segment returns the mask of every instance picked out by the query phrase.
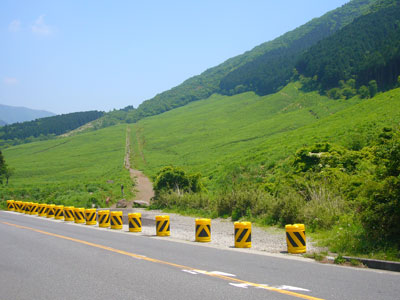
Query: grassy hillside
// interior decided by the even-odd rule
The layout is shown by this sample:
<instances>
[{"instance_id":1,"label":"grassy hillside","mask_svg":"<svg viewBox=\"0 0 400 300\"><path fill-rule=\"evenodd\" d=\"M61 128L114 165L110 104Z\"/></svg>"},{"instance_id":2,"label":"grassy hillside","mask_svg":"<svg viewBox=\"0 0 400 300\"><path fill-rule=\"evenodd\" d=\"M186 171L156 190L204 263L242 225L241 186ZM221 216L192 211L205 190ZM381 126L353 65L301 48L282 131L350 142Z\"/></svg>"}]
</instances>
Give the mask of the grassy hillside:
<instances>
[{"instance_id":1,"label":"grassy hillside","mask_svg":"<svg viewBox=\"0 0 400 300\"><path fill-rule=\"evenodd\" d=\"M15 173L10 179L9 186L3 186L0 192L0 199L21 198L54 203L89 206L93 203L104 207L104 202L108 196L112 202L122 198L120 187L122 183L125 187L125 197L132 197L132 183L127 170L123 168L125 151L126 125L119 125L100 130L70 137L21 145L9 148L3 151L4 156L8 165L15 169Z\"/></svg>"},{"instance_id":2,"label":"grassy hillside","mask_svg":"<svg viewBox=\"0 0 400 300\"><path fill-rule=\"evenodd\" d=\"M135 163L147 173L153 175L163 166L170 164L182 166L192 171L200 171L204 176L217 175L231 165L242 165L258 163L268 165L293 154L299 147L319 141L332 140L341 144L350 143L351 136L356 129L353 125L357 122L357 126L362 127L374 122L392 123L398 112L389 108L393 103L385 100L397 91L390 92L372 100L363 100L355 99L334 101L315 93L305 93L299 90L300 84L292 83L276 94L261 97L250 92L232 96L213 95L212 97L160 115L144 119L133 126L132 134L136 135L132 139L135 143ZM377 114L378 109L389 111L382 115Z\"/></svg>"}]
</instances>

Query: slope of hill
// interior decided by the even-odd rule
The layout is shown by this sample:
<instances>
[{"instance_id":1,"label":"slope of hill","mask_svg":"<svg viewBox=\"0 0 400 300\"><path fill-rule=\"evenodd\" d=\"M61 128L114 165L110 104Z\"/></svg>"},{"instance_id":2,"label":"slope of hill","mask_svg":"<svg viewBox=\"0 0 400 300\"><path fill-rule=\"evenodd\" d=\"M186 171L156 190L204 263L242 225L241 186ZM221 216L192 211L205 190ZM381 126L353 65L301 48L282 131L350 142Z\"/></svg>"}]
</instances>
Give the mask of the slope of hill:
<instances>
[{"instance_id":1,"label":"slope of hill","mask_svg":"<svg viewBox=\"0 0 400 300\"><path fill-rule=\"evenodd\" d=\"M87 123L97 119L104 115L104 112L94 111L89 111L87 112L79 112L43 118L32 121L7 125L1 128L0 129L0 146L15 145L32 141L49 139L75 129Z\"/></svg>"},{"instance_id":2,"label":"slope of hill","mask_svg":"<svg viewBox=\"0 0 400 300\"><path fill-rule=\"evenodd\" d=\"M1 120L8 124L13 124L11 123L30 121L39 118L54 116L55 114L47 111L41 110L36 110L23 107L17 107L0 104L0 120Z\"/></svg>"},{"instance_id":3,"label":"slope of hill","mask_svg":"<svg viewBox=\"0 0 400 300\"><path fill-rule=\"evenodd\" d=\"M367 86L371 80L376 80L379 87L383 90L393 88L397 83L398 77L400 74L400 3L396 2L388 8L382 8L376 12L361 17L357 19L352 23L333 35L321 41L303 54L296 65L296 67L300 74L309 77L316 77L322 89L325 90L339 86L339 80L345 81L354 78L356 84L355 89L363 85Z\"/></svg>"},{"instance_id":4,"label":"slope of hill","mask_svg":"<svg viewBox=\"0 0 400 300\"><path fill-rule=\"evenodd\" d=\"M206 98L215 93L223 91L227 93L240 93L246 90L260 91L240 80L243 72L250 76L259 76L258 72L267 73L271 87L267 88L268 92L273 92L277 88L285 85L290 76L295 62L291 56L314 44L319 40L330 35L352 21L359 16L369 11L371 5L379 0L354 0L349 3L319 18L315 19L300 27L272 41L264 43L245 53L236 57L229 59L223 63L187 80L180 85L160 94L149 100L143 102L136 110L132 110L128 118L130 122L134 122L145 117L155 115L185 105L190 102ZM277 67L282 76L275 78ZM266 68L273 62L273 69ZM279 66L284 63L286 67ZM258 70L260 65L263 69Z\"/></svg>"},{"instance_id":5,"label":"slope of hill","mask_svg":"<svg viewBox=\"0 0 400 300\"><path fill-rule=\"evenodd\" d=\"M13 147L3 150L3 154L9 166L15 169L15 173L10 179L9 186L3 186L0 190L0 199L21 199L68 205L91 207L92 203L105 208L105 201L109 196L111 202L121 199L121 184L125 185L124 196L128 199L132 197L132 182L129 176L129 172L124 168L126 125L115 126L75 136L53 140L30 143Z\"/></svg>"},{"instance_id":6,"label":"slope of hill","mask_svg":"<svg viewBox=\"0 0 400 300\"><path fill-rule=\"evenodd\" d=\"M2 120L0 120L0 126L3 126L7 124L7 123Z\"/></svg>"}]
</instances>

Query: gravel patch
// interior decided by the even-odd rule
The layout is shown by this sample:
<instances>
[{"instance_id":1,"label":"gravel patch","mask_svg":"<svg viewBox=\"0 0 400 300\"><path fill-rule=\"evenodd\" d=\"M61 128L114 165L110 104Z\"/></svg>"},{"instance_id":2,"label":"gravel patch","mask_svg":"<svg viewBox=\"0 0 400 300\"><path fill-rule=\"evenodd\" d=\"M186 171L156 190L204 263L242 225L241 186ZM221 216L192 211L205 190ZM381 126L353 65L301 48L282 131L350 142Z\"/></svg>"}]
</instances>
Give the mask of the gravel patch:
<instances>
[{"instance_id":1,"label":"gravel patch","mask_svg":"<svg viewBox=\"0 0 400 300\"><path fill-rule=\"evenodd\" d=\"M155 221L155 217L161 215L170 215L170 229L171 239L181 240L191 242L195 242L195 218L172 213L166 213L159 210L148 210L137 208L128 212L141 212L142 216L142 232L137 234L148 236L156 236ZM287 249L285 230L273 227L267 228L262 228L252 224L252 246L249 250L262 251L270 253L286 253ZM227 219L219 219L211 219L211 242L205 244L221 248L230 248L234 247L234 226L233 222ZM314 246L310 238L307 237L307 252L319 252L327 249ZM125 210L124 215L129 214ZM127 230L127 225L125 225Z\"/></svg>"}]
</instances>

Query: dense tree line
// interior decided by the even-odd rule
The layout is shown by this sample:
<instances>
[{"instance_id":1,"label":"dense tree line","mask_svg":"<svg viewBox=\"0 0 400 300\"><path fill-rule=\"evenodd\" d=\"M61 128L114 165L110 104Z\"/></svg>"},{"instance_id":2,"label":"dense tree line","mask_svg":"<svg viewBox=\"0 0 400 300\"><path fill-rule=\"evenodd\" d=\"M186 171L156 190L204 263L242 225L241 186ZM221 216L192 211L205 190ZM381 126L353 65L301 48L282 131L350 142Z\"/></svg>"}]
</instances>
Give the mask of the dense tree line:
<instances>
[{"instance_id":1,"label":"dense tree line","mask_svg":"<svg viewBox=\"0 0 400 300\"><path fill-rule=\"evenodd\" d=\"M361 89L360 93L365 93L367 89L373 89L373 85L377 84L378 89L384 90L389 89L397 85L400 72L400 3L396 1L380 1L381 5L390 3L390 7L384 7L377 11L361 17L332 36L323 40L303 54L296 65L297 72L306 77L314 78L317 83L317 87L324 91L339 87L345 82L354 79L355 89Z\"/></svg>"},{"instance_id":2,"label":"dense tree line","mask_svg":"<svg viewBox=\"0 0 400 300\"><path fill-rule=\"evenodd\" d=\"M24 142L26 139L33 138L47 137L49 136L60 135L77 128L104 115L104 112L94 111L90 111L86 112L79 112L37 119L33 121L11 124L0 128L0 139L4 145L8 143L12 144Z\"/></svg>"}]
</instances>

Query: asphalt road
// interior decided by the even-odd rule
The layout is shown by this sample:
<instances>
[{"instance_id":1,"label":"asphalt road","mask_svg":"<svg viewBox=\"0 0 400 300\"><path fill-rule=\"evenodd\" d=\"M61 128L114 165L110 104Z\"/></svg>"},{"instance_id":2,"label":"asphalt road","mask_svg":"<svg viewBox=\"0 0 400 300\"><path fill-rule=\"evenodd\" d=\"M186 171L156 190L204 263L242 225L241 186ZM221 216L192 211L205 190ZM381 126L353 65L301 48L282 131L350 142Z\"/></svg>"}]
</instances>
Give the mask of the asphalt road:
<instances>
[{"instance_id":1,"label":"asphalt road","mask_svg":"<svg viewBox=\"0 0 400 300\"><path fill-rule=\"evenodd\" d=\"M201 246L196 243L183 243L170 241L168 237L138 236L132 233L101 229L96 226L79 225L10 212L0 211L0 299L173 299L356 299L400 299L400 277L398 273L321 264L305 259L297 259L246 253L246 250L232 249L219 249Z\"/></svg>"}]
</instances>

